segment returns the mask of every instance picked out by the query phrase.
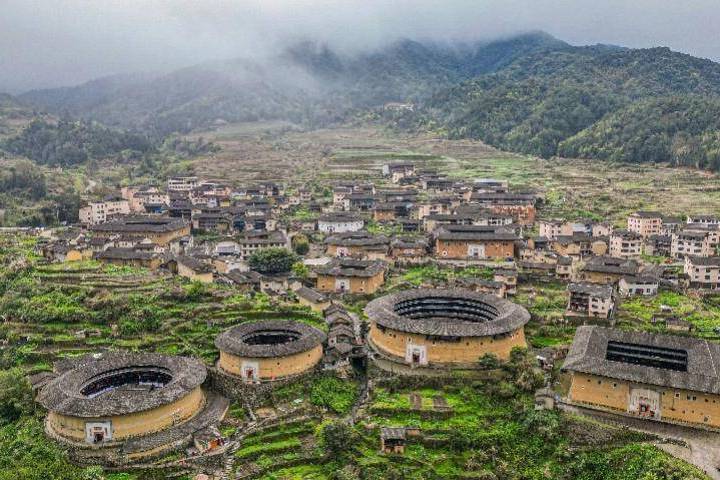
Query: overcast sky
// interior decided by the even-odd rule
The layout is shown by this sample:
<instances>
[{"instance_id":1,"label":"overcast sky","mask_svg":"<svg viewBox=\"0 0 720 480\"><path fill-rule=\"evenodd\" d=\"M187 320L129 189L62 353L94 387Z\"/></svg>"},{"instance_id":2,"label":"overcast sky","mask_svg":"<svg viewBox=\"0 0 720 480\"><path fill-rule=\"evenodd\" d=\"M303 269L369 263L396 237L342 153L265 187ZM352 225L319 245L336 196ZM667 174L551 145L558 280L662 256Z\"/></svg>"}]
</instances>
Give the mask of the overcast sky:
<instances>
[{"instance_id":1,"label":"overcast sky","mask_svg":"<svg viewBox=\"0 0 720 480\"><path fill-rule=\"evenodd\" d=\"M573 44L609 43L633 47L667 46L673 49L720 61L720 0L322 0L0 0L0 91L18 92L33 88L76 84L105 75L143 71L163 71L216 59L267 55L300 38L318 39L342 50L369 49L402 37L421 39L488 39L529 30L542 30Z\"/></svg>"}]
</instances>

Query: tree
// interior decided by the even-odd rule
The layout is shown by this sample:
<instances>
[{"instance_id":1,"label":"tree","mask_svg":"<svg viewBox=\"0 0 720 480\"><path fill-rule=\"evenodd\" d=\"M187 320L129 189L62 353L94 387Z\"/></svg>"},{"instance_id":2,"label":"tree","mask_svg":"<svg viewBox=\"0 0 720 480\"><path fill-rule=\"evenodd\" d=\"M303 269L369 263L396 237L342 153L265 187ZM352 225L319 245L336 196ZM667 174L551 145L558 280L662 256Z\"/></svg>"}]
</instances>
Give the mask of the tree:
<instances>
[{"instance_id":1,"label":"tree","mask_svg":"<svg viewBox=\"0 0 720 480\"><path fill-rule=\"evenodd\" d=\"M20 368L12 368L12 369L0 371L0 425L11 423L16 421L22 416L31 412L34 404L30 385L23 372Z\"/></svg>"},{"instance_id":2,"label":"tree","mask_svg":"<svg viewBox=\"0 0 720 480\"><path fill-rule=\"evenodd\" d=\"M307 278L309 274L309 270L307 266L301 262L295 262L292 267L292 271L293 275L299 278Z\"/></svg>"},{"instance_id":3,"label":"tree","mask_svg":"<svg viewBox=\"0 0 720 480\"><path fill-rule=\"evenodd\" d=\"M348 454L355 438L355 434L348 423L340 420L325 422L319 426L318 436L319 443L328 454L340 457Z\"/></svg>"},{"instance_id":4,"label":"tree","mask_svg":"<svg viewBox=\"0 0 720 480\"><path fill-rule=\"evenodd\" d=\"M268 248L256 251L250 257L248 261L249 266L254 270L260 273L267 274L272 274L285 273L290 271L293 265L297 260L297 256L291 252L283 248Z\"/></svg>"},{"instance_id":5,"label":"tree","mask_svg":"<svg viewBox=\"0 0 720 480\"><path fill-rule=\"evenodd\" d=\"M500 362L498 358L495 354L489 352L481 356L478 363L481 368L485 370L490 370L498 368L500 366Z\"/></svg>"}]
</instances>

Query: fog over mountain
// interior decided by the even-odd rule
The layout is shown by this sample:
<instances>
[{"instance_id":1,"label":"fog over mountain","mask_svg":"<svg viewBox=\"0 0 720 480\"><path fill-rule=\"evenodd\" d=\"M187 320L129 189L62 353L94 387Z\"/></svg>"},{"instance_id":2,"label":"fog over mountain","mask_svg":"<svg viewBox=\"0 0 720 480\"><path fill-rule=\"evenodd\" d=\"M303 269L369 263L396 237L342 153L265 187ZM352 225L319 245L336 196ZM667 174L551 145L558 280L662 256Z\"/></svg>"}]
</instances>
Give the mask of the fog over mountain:
<instances>
[{"instance_id":1,"label":"fog over mountain","mask_svg":"<svg viewBox=\"0 0 720 480\"><path fill-rule=\"evenodd\" d=\"M308 39L327 43L333 50L348 53L373 50L403 38L427 41L464 41L487 40L531 30L542 30L572 44L610 43L631 47L667 46L676 50L711 59L720 59L720 37L715 33L720 15L716 0L697 0L686 2L670 2L662 0L609 1L575 0L453 0L442 2L427 0L350 0L333 2L317 0L224 0L208 1L110 0L99 2L83 0L4 0L0 9L0 91L19 93L30 89L74 85L103 76L144 72L166 73L179 68L219 59L272 57L300 40Z\"/></svg>"}]
</instances>

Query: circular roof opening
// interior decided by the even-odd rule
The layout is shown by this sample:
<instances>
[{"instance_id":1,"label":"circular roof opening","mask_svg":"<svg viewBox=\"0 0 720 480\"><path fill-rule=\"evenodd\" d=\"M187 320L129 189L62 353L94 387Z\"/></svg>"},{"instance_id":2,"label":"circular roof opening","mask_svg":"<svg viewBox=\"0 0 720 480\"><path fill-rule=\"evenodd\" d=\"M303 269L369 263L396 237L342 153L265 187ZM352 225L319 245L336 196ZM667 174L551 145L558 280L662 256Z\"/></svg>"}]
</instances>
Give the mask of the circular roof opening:
<instances>
[{"instance_id":1,"label":"circular roof opening","mask_svg":"<svg viewBox=\"0 0 720 480\"><path fill-rule=\"evenodd\" d=\"M285 330L270 330L268 331L263 331L253 332L242 337L243 342L249 345L275 345L284 344L296 341L301 337L301 334L295 331Z\"/></svg>"},{"instance_id":2,"label":"circular roof opening","mask_svg":"<svg viewBox=\"0 0 720 480\"><path fill-rule=\"evenodd\" d=\"M438 318L470 322L485 322L495 319L499 313L497 308L485 302L475 298L444 296L428 296L397 301L393 306L393 311L400 316L411 319L425 319Z\"/></svg>"},{"instance_id":3,"label":"circular roof opening","mask_svg":"<svg viewBox=\"0 0 720 480\"><path fill-rule=\"evenodd\" d=\"M461 289L413 289L390 294L373 300L366 306L365 311L371 321L381 328L388 328L404 332L427 335L455 337L471 336L484 336L504 334L522 327L529 321L530 315L524 308L506 300L494 296Z\"/></svg>"},{"instance_id":4,"label":"circular roof opening","mask_svg":"<svg viewBox=\"0 0 720 480\"><path fill-rule=\"evenodd\" d=\"M323 332L307 324L295 321L271 320L242 324L232 327L217 336L215 342L216 347L222 352L247 357L272 357L289 355L309 350L322 344L327 339Z\"/></svg>"},{"instance_id":5,"label":"circular roof opening","mask_svg":"<svg viewBox=\"0 0 720 480\"><path fill-rule=\"evenodd\" d=\"M127 367L103 372L94 376L81 386L80 393L84 396L90 398L94 398L115 390L142 391L153 391L164 387L172 381L173 377L169 369L157 366L138 366L136 367Z\"/></svg>"}]
</instances>

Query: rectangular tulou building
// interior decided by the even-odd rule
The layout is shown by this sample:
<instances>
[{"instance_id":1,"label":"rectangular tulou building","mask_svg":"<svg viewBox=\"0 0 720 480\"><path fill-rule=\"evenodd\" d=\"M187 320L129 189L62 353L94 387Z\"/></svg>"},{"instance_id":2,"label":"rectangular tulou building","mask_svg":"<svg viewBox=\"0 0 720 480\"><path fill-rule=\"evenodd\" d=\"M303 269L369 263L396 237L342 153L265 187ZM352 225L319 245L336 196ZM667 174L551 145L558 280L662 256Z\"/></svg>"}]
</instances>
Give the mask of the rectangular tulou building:
<instances>
[{"instance_id":1,"label":"rectangular tulou building","mask_svg":"<svg viewBox=\"0 0 720 480\"><path fill-rule=\"evenodd\" d=\"M704 340L689 337L641 332L629 332L593 326L583 326L578 328L571 348L562 368L573 376L568 399L575 404L657 420L716 428L720 428L720 345Z\"/></svg>"}]
</instances>

